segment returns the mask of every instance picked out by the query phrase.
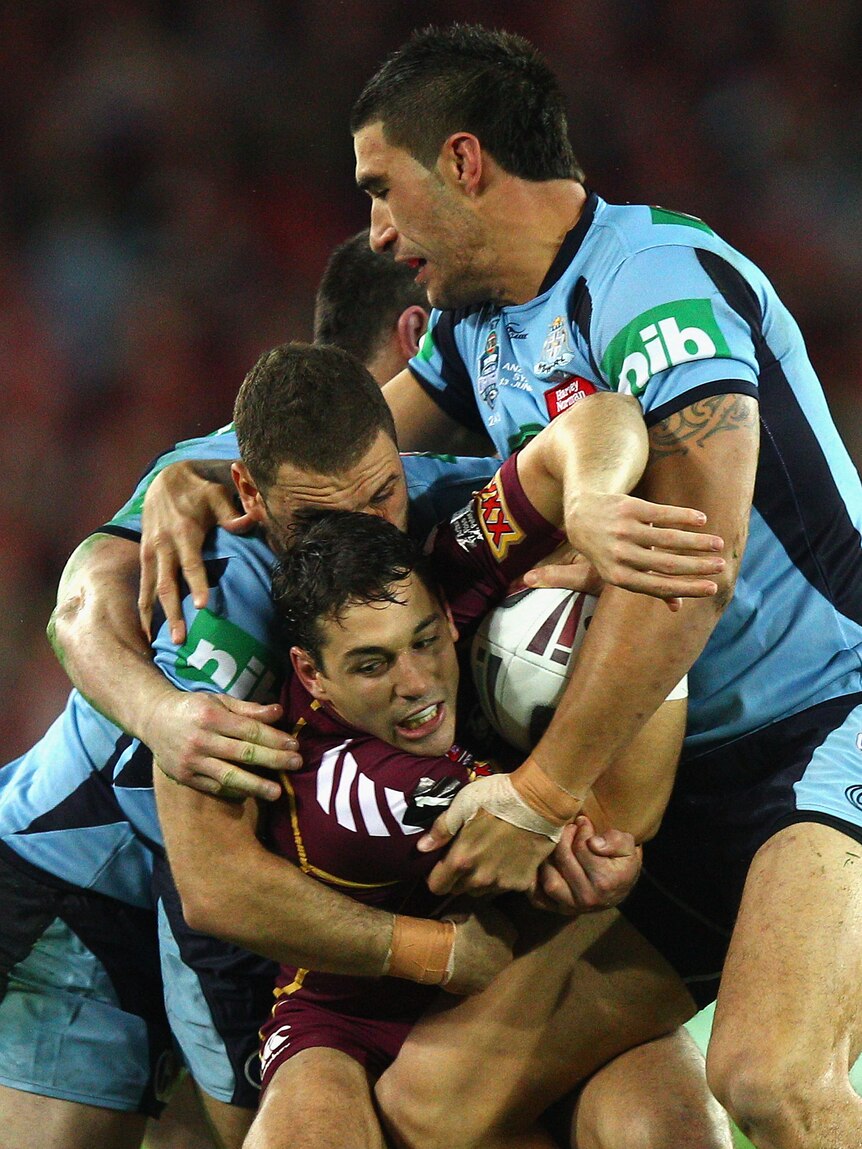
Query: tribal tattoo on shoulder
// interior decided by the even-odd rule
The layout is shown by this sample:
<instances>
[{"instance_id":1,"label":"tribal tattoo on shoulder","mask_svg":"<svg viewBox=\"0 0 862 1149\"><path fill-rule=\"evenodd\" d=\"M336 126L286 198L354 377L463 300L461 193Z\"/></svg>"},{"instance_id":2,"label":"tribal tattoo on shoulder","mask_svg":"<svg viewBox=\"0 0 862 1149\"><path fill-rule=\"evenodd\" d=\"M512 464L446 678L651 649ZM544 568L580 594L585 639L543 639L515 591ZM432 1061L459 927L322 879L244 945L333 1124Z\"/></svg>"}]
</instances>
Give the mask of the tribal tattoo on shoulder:
<instances>
[{"instance_id":1,"label":"tribal tattoo on shoulder","mask_svg":"<svg viewBox=\"0 0 862 1149\"><path fill-rule=\"evenodd\" d=\"M758 423L758 411L756 403L747 396L736 394L721 394L697 401L681 411L675 413L653 427L650 434L650 461L673 455L685 455L692 446L700 447L715 434L727 431L731 432L756 427Z\"/></svg>"}]
</instances>

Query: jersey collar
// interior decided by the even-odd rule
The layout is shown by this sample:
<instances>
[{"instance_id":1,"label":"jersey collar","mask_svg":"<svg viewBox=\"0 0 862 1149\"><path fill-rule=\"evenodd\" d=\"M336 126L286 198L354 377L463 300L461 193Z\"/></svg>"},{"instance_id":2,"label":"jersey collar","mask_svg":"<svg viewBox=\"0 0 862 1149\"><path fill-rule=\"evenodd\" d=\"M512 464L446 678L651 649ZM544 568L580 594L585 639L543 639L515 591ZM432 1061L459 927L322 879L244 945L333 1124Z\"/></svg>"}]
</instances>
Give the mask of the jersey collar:
<instances>
[{"instance_id":1,"label":"jersey collar","mask_svg":"<svg viewBox=\"0 0 862 1149\"><path fill-rule=\"evenodd\" d=\"M566 235L537 293L537 297L549 290L559 279L572 262L584 239L594 217L598 201L597 193L589 192L577 223Z\"/></svg>"}]
</instances>

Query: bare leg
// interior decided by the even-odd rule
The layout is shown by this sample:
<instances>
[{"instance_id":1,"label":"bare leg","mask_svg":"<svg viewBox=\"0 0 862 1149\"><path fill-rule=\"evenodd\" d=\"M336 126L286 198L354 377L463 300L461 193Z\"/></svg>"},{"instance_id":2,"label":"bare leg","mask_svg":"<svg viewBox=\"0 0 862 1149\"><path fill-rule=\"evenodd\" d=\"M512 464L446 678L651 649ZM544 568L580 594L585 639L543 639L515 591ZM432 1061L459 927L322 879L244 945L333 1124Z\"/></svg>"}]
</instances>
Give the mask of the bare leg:
<instances>
[{"instance_id":1,"label":"bare leg","mask_svg":"<svg viewBox=\"0 0 862 1149\"><path fill-rule=\"evenodd\" d=\"M613 910L558 926L547 915L539 926L548 936L504 971L481 995L443 1005L423 1017L411 1033L395 1062L379 1080L376 1092L387 1129L413 1149L484 1149L534 1129L537 1118L548 1106L623 1051L674 1031L696 1011L690 996L660 956ZM653 1101L666 1103L676 1089L685 1088L688 1096L703 1093L703 1068L689 1062L672 1068L701 1082L693 1088L665 1078ZM654 1080L643 1090L657 1089Z\"/></svg>"},{"instance_id":2,"label":"bare leg","mask_svg":"<svg viewBox=\"0 0 862 1149\"><path fill-rule=\"evenodd\" d=\"M596 1073L582 1090L576 1104L571 1132L571 1149L731 1149L732 1138L728 1116L707 1089L703 1057L693 1040L683 1027L670 1034L644 1044L619 1056Z\"/></svg>"},{"instance_id":3,"label":"bare leg","mask_svg":"<svg viewBox=\"0 0 862 1149\"><path fill-rule=\"evenodd\" d=\"M200 1101L216 1145L220 1149L241 1149L255 1115L255 1111L226 1103L214 1098L200 1089L199 1094Z\"/></svg>"},{"instance_id":4,"label":"bare leg","mask_svg":"<svg viewBox=\"0 0 862 1149\"><path fill-rule=\"evenodd\" d=\"M862 846L837 830L814 822L788 826L762 847L752 863L723 975L707 1059L709 1082L745 1134L761 1149L857 1149L862 1143L862 1099L850 1088L849 1071L862 1046Z\"/></svg>"},{"instance_id":5,"label":"bare leg","mask_svg":"<svg viewBox=\"0 0 862 1149\"><path fill-rule=\"evenodd\" d=\"M346 1149L385 1149L385 1144L372 1099L370 1083L365 1068L342 1051L324 1048L314 1048L302 1051L279 1067L264 1094L260 1108L244 1144L246 1149Z\"/></svg>"},{"instance_id":6,"label":"bare leg","mask_svg":"<svg viewBox=\"0 0 862 1149\"><path fill-rule=\"evenodd\" d=\"M204 1114L201 1101L191 1077L185 1073L170 1099L160 1119L148 1121L146 1129L146 1149L219 1149Z\"/></svg>"},{"instance_id":7,"label":"bare leg","mask_svg":"<svg viewBox=\"0 0 862 1149\"><path fill-rule=\"evenodd\" d=\"M40 1149L111 1149L138 1149L147 1120L143 1115L113 1110L49 1097L0 1086L0 1149L18 1149L38 1145Z\"/></svg>"}]
</instances>

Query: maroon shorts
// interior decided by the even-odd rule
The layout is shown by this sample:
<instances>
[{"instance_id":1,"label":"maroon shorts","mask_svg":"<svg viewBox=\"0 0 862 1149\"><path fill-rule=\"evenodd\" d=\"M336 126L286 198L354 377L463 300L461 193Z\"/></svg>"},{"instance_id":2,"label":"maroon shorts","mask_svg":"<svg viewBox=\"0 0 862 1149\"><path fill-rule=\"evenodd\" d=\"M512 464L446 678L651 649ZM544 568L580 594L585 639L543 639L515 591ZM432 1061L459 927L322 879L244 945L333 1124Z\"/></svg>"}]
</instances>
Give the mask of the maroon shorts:
<instances>
[{"instance_id":1,"label":"maroon shorts","mask_svg":"<svg viewBox=\"0 0 862 1149\"><path fill-rule=\"evenodd\" d=\"M363 1065L373 1077L379 1076L394 1060L416 1019L378 1019L340 1013L323 1005L295 998L285 998L278 1002L260 1032L261 1097L279 1066L301 1051L310 1048L323 1047L342 1051Z\"/></svg>"}]
</instances>

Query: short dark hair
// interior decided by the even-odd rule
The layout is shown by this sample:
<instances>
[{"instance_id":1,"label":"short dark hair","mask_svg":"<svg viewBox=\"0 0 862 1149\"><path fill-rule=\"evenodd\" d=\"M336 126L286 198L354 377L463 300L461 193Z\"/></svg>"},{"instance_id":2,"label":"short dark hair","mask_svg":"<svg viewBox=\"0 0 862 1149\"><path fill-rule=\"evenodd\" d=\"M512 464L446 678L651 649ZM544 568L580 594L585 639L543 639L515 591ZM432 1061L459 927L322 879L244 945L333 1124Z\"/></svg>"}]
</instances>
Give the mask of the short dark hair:
<instances>
[{"instance_id":1,"label":"short dark hair","mask_svg":"<svg viewBox=\"0 0 862 1149\"><path fill-rule=\"evenodd\" d=\"M397 443L394 421L377 383L361 363L340 348L294 342L279 346L263 354L247 374L234 403L234 421L241 457L256 484L264 493L274 483L283 462L323 475L336 475L353 466L367 452L382 431Z\"/></svg>"},{"instance_id":2,"label":"short dark hair","mask_svg":"<svg viewBox=\"0 0 862 1149\"><path fill-rule=\"evenodd\" d=\"M424 289L415 282L415 269L396 262L390 253L375 253L370 247L369 230L365 229L342 243L332 251L317 291L314 315L314 339L316 343L335 345L349 352L367 366L394 328L399 316L410 306L430 307Z\"/></svg>"},{"instance_id":3,"label":"short dark hair","mask_svg":"<svg viewBox=\"0 0 862 1149\"><path fill-rule=\"evenodd\" d=\"M364 512L337 511L300 511L290 533L290 547L281 554L273 572L272 594L278 615L283 638L288 646L300 646L322 669L323 623L340 619L349 607L357 604L400 602L395 587L414 573L434 596L442 602L442 596L429 559L418 543L387 520Z\"/></svg>"},{"instance_id":4,"label":"short dark hair","mask_svg":"<svg viewBox=\"0 0 862 1149\"><path fill-rule=\"evenodd\" d=\"M352 132L380 120L388 143L407 150L429 170L434 166L442 143L457 130L472 133L508 173L529 180L572 179L582 181L584 177L571 149L562 92L554 74L536 48L525 39L513 33L460 23L443 28L431 26L414 32L408 41L388 58L366 84L353 107L350 126Z\"/></svg>"}]
</instances>

